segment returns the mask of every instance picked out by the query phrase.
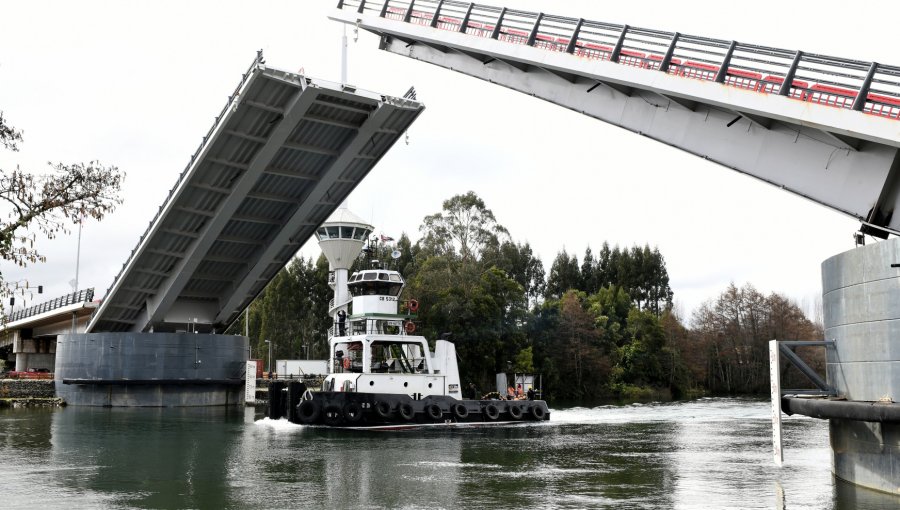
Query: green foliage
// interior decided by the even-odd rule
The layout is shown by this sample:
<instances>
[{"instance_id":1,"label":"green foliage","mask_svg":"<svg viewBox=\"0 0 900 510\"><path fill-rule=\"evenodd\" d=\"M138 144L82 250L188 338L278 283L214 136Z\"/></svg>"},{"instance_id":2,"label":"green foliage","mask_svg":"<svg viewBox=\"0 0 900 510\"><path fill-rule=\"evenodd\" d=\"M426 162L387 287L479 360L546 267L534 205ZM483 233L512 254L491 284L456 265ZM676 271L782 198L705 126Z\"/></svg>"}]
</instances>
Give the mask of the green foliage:
<instances>
[{"instance_id":1,"label":"green foliage","mask_svg":"<svg viewBox=\"0 0 900 510\"><path fill-rule=\"evenodd\" d=\"M312 259L296 258L275 277L251 305L249 312L249 334L255 358L265 359L268 355L267 339L272 341L273 359L305 359L308 351L310 359L320 359L327 356L327 330L331 325L327 308L333 293L327 284L328 264L324 256L320 256L314 265ZM226 331L231 334L245 334L245 315L243 315Z\"/></svg>"},{"instance_id":2,"label":"green foliage","mask_svg":"<svg viewBox=\"0 0 900 510\"><path fill-rule=\"evenodd\" d=\"M421 240L413 244L404 233L394 246L378 244L376 257L402 273L408 283L404 295L419 300L418 332L430 339L448 338L456 344L462 380L482 388L492 388L496 372L542 373L546 395L554 399L589 402L605 399L637 400L700 395L707 391L722 392L760 391L768 384L763 341L773 338L819 338L821 334L790 301L776 294L764 297L749 285L741 289L731 286L714 302L706 303L693 317L693 330L686 327L672 309L672 294L663 258L658 249L647 246L622 249L604 242L596 256L588 247L581 264L564 250L557 255L545 280L544 266L528 244L515 243L478 196L471 192L446 200L442 211L424 218ZM323 256L315 263L300 258L279 274L251 306L250 329L256 352L264 352L266 337L274 342L275 358L303 356L307 344L312 358L326 357L327 304L332 295L327 285L328 266ZM388 255L395 248L402 253L396 261ZM243 330L243 319L234 327Z\"/></svg>"},{"instance_id":3,"label":"green foliage","mask_svg":"<svg viewBox=\"0 0 900 510\"><path fill-rule=\"evenodd\" d=\"M533 348L530 346L522 350L516 355L513 371L517 373L534 373L533 352Z\"/></svg>"},{"instance_id":4,"label":"green foliage","mask_svg":"<svg viewBox=\"0 0 900 510\"><path fill-rule=\"evenodd\" d=\"M474 192L471 191L463 195L457 195L443 202L443 211L426 217L420 229L423 234L422 247L430 255L454 255L459 257L464 264L480 262L482 252L486 249L497 249L501 241L508 237L508 232L502 225L498 224L492 212Z\"/></svg>"},{"instance_id":5,"label":"green foliage","mask_svg":"<svg viewBox=\"0 0 900 510\"><path fill-rule=\"evenodd\" d=\"M574 289L579 290L581 286L582 279L576 256L570 257L564 249L558 254L551 267L548 277L545 293L545 297L559 299L568 291Z\"/></svg>"}]
</instances>

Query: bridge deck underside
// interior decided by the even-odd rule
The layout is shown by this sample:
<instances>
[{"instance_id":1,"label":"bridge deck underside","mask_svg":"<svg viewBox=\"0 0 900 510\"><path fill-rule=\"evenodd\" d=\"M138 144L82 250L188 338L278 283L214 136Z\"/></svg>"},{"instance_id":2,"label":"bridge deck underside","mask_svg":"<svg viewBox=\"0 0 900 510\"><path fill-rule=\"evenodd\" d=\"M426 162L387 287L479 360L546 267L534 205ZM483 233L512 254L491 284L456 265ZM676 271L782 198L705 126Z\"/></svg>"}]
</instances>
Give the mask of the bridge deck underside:
<instances>
[{"instance_id":1,"label":"bridge deck underside","mask_svg":"<svg viewBox=\"0 0 900 510\"><path fill-rule=\"evenodd\" d=\"M354 90L257 65L251 69L169 195L112 286L89 327L89 331L221 331L256 296L361 181L422 111L419 103Z\"/></svg>"},{"instance_id":2,"label":"bridge deck underside","mask_svg":"<svg viewBox=\"0 0 900 510\"><path fill-rule=\"evenodd\" d=\"M596 118L752 176L856 218L873 234L882 236L900 231L900 218L892 215L899 202L897 176L900 167L900 120L874 114L871 101L860 110L819 103L784 95L755 86L745 87L723 75L722 82L681 73L662 72L649 65L622 60L616 62L579 52L565 52L561 43L553 49L509 37L501 9L494 9L496 38L487 33L462 33L457 25L446 26L446 18L440 17L433 27L423 14L391 15L395 0L385 7L383 2L367 2L359 13L358 2L345 1L332 19L351 24L381 36L380 49L449 69L537 97ZM434 2L421 0L412 8L427 10L430 3L442 8L459 2ZM547 18L534 12L534 37ZM873 94L882 102L894 100Z\"/></svg>"}]
</instances>

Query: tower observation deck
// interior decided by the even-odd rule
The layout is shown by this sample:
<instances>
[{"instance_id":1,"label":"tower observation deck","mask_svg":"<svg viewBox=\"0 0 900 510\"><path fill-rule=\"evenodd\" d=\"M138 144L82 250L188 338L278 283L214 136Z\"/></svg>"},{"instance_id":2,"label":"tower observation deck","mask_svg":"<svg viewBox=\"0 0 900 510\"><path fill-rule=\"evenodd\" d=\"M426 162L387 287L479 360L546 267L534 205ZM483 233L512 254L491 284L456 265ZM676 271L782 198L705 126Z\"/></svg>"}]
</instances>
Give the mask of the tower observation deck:
<instances>
[{"instance_id":1,"label":"tower observation deck","mask_svg":"<svg viewBox=\"0 0 900 510\"><path fill-rule=\"evenodd\" d=\"M380 35L380 49L440 66L543 99L669 145L762 180L858 219L864 232L880 237L900 232L900 216L892 217L898 203L898 149L900 145L900 67L726 40L450 0L341 0L332 18Z\"/></svg>"}]
</instances>

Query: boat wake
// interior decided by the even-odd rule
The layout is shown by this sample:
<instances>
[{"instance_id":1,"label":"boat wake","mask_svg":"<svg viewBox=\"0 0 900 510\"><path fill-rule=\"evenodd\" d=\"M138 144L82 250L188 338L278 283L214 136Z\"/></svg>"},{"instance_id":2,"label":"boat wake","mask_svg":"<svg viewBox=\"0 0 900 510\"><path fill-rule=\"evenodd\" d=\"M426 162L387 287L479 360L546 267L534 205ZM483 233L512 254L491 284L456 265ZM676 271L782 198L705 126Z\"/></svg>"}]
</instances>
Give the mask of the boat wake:
<instances>
[{"instance_id":1,"label":"boat wake","mask_svg":"<svg viewBox=\"0 0 900 510\"><path fill-rule=\"evenodd\" d=\"M292 423L286 419L277 419L275 420L265 417L254 422L255 425L260 426L267 427L277 432L293 432L305 428L304 425Z\"/></svg>"},{"instance_id":2,"label":"boat wake","mask_svg":"<svg viewBox=\"0 0 900 510\"><path fill-rule=\"evenodd\" d=\"M590 408L584 407L575 407L564 409L551 409L551 424L582 424L652 422L664 421L671 422L717 422L737 419L748 420L771 420L769 403L763 400L736 398L704 398L699 400L672 402L657 402L642 404L618 405L607 405ZM728 411L723 414L723 408Z\"/></svg>"}]
</instances>

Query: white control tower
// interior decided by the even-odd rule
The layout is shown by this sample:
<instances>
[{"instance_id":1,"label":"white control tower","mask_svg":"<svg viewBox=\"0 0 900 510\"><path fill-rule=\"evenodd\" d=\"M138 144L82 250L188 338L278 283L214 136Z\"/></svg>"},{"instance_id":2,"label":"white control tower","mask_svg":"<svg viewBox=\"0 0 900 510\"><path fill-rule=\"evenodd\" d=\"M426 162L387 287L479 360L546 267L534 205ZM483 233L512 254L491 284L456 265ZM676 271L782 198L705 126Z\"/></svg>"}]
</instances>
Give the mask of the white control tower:
<instances>
[{"instance_id":1,"label":"white control tower","mask_svg":"<svg viewBox=\"0 0 900 510\"><path fill-rule=\"evenodd\" d=\"M347 284L348 276L348 271L353 262L359 255L374 227L348 210L345 206L341 206L317 229L316 234L320 246L328 261L335 278L328 282L334 290L334 302L329 308L329 313L334 318L339 310L346 310L350 300Z\"/></svg>"}]
</instances>

